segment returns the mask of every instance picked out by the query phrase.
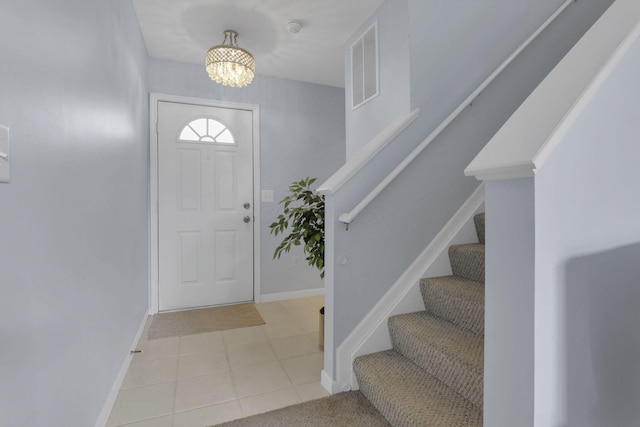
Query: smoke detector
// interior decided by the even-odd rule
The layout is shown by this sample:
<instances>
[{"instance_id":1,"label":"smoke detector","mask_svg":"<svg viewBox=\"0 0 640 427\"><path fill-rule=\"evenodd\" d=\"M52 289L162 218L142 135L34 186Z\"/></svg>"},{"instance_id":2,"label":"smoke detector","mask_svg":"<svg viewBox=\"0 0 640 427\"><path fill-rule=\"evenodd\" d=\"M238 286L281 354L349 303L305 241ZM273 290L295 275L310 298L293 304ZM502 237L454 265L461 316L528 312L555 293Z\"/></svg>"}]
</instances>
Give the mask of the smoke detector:
<instances>
[{"instance_id":1,"label":"smoke detector","mask_svg":"<svg viewBox=\"0 0 640 427\"><path fill-rule=\"evenodd\" d=\"M286 25L286 30L287 28L288 32L292 34L296 34L300 32L302 28L302 24L300 21L296 20L291 20L293 21L289 21Z\"/></svg>"}]
</instances>

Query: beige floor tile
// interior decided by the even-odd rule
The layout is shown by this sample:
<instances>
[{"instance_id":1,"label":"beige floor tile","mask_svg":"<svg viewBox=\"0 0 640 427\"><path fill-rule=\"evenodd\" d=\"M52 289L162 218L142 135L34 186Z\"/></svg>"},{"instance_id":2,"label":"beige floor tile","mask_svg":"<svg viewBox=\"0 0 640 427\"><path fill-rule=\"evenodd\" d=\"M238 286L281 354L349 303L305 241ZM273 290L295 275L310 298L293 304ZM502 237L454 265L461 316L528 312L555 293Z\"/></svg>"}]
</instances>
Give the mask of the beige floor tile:
<instances>
[{"instance_id":1,"label":"beige floor tile","mask_svg":"<svg viewBox=\"0 0 640 427\"><path fill-rule=\"evenodd\" d=\"M309 383L320 380L324 361L324 353L319 352L311 354L292 358L281 361L283 367L294 385Z\"/></svg>"},{"instance_id":2,"label":"beige floor tile","mask_svg":"<svg viewBox=\"0 0 640 427\"><path fill-rule=\"evenodd\" d=\"M192 335L188 335L180 337L180 353L181 355L204 352L215 352L224 349L224 345L221 332L214 332L210 333L198 334Z\"/></svg>"},{"instance_id":3,"label":"beige floor tile","mask_svg":"<svg viewBox=\"0 0 640 427\"><path fill-rule=\"evenodd\" d=\"M161 417L155 418L128 424L122 425L122 427L172 427L172 421L173 417L170 415Z\"/></svg>"},{"instance_id":4,"label":"beige floor tile","mask_svg":"<svg viewBox=\"0 0 640 427\"><path fill-rule=\"evenodd\" d=\"M306 320L307 319L317 319L319 315L319 309L312 305L308 303L306 307L294 308L285 310L290 316L297 320L302 319Z\"/></svg>"},{"instance_id":5,"label":"beige floor tile","mask_svg":"<svg viewBox=\"0 0 640 427\"><path fill-rule=\"evenodd\" d=\"M319 328L319 315L315 315L315 316L302 319L297 319L297 323L300 329L302 329L304 334L310 334L308 333L318 332Z\"/></svg>"},{"instance_id":6,"label":"beige floor tile","mask_svg":"<svg viewBox=\"0 0 640 427\"><path fill-rule=\"evenodd\" d=\"M141 350L143 352L134 354L132 361L137 361L158 359L170 357L174 357L179 355L180 339L178 336L173 338L169 338L157 339L141 342L136 347L137 350Z\"/></svg>"},{"instance_id":7,"label":"beige floor tile","mask_svg":"<svg viewBox=\"0 0 640 427\"><path fill-rule=\"evenodd\" d=\"M288 337L302 335L305 333L304 329L302 328L294 321L280 321L268 323L264 326L264 332L265 336L269 339Z\"/></svg>"},{"instance_id":8,"label":"beige floor tile","mask_svg":"<svg viewBox=\"0 0 640 427\"><path fill-rule=\"evenodd\" d=\"M108 425L119 425L172 414L175 394L176 382L169 382L167 383L157 384L119 391Z\"/></svg>"},{"instance_id":9,"label":"beige floor tile","mask_svg":"<svg viewBox=\"0 0 640 427\"><path fill-rule=\"evenodd\" d=\"M232 370L234 380L239 397L246 397L292 387L292 384L280 363L278 361L249 367L245 367L237 370Z\"/></svg>"},{"instance_id":10,"label":"beige floor tile","mask_svg":"<svg viewBox=\"0 0 640 427\"><path fill-rule=\"evenodd\" d=\"M234 329L223 331L222 332L223 341L225 346L240 344L250 342L267 341L263 331L264 325L251 327Z\"/></svg>"},{"instance_id":11,"label":"beige floor tile","mask_svg":"<svg viewBox=\"0 0 640 427\"><path fill-rule=\"evenodd\" d=\"M283 306L286 311L298 309L314 309L313 305L305 298L297 298L293 299L278 301Z\"/></svg>"},{"instance_id":12,"label":"beige floor tile","mask_svg":"<svg viewBox=\"0 0 640 427\"><path fill-rule=\"evenodd\" d=\"M126 389L173 381L177 380L178 361L178 357L170 357L170 358L134 361L130 365L121 387L121 389Z\"/></svg>"},{"instance_id":13,"label":"beige floor tile","mask_svg":"<svg viewBox=\"0 0 640 427\"><path fill-rule=\"evenodd\" d=\"M245 417L278 409L296 404L301 403L301 400L293 387L285 389L240 399L240 403L243 415Z\"/></svg>"},{"instance_id":14,"label":"beige floor tile","mask_svg":"<svg viewBox=\"0 0 640 427\"><path fill-rule=\"evenodd\" d=\"M184 378L204 375L210 373L229 370L229 366L224 348L222 348L214 352L208 352L188 354L180 356L178 362L178 367L177 378Z\"/></svg>"},{"instance_id":15,"label":"beige floor tile","mask_svg":"<svg viewBox=\"0 0 640 427\"><path fill-rule=\"evenodd\" d=\"M324 355L318 351L318 310L324 303L323 296L256 304L267 325L203 334L154 340L147 339L152 318L148 318L137 347L144 351L134 356L108 422L108 427L124 425L131 427L208 426L227 421L248 415L326 396L326 392L319 383Z\"/></svg>"},{"instance_id":16,"label":"beige floor tile","mask_svg":"<svg viewBox=\"0 0 640 427\"><path fill-rule=\"evenodd\" d=\"M324 295L318 295L316 296L306 297L307 301L308 301L317 308L319 309L324 306Z\"/></svg>"},{"instance_id":17,"label":"beige floor tile","mask_svg":"<svg viewBox=\"0 0 640 427\"><path fill-rule=\"evenodd\" d=\"M260 303L259 303L255 305L257 310L259 311L261 315L268 312L271 313L279 312L284 310L284 307L277 301L272 302Z\"/></svg>"},{"instance_id":18,"label":"beige floor tile","mask_svg":"<svg viewBox=\"0 0 640 427\"><path fill-rule=\"evenodd\" d=\"M175 411L183 411L207 406L232 400L237 398L230 371L224 371L196 377L179 379L177 382L175 405Z\"/></svg>"},{"instance_id":19,"label":"beige floor tile","mask_svg":"<svg viewBox=\"0 0 640 427\"><path fill-rule=\"evenodd\" d=\"M294 337L276 338L270 341L271 345L279 360L280 360L312 353L319 351L317 340L315 342L310 335L299 335Z\"/></svg>"},{"instance_id":20,"label":"beige floor tile","mask_svg":"<svg viewBox=\"0 0 640 427\"><path fill-rule=\"evenodd\" d=\"M230 345L226 345L229 363L232 369L236 369L241 367L245 367L262 364L269 362L276 361L277 358L270 345L267 341L259 341L257 342L248 342Z\"/></svg>"},{"instance_id":21,"label":"beige floor tile","mask_svg":"<svg viewBox=\"0 0 640 427\"><path fill-rule=\"evenodd\" d=\"M271 322L288 321L292 321L293 319L284 309L279 303L277 307L271 306L269 308L265 308L259 309L260 314L267 324ZM268 304L274 304L273 302Z\"/></svg>"},{"instance_id":22,"label":"beige floor tile","mask_svg":"<svg viewBox=\"0 0 640 427\"><path fill-rule=\"evenodd\" d=\"M175 413L173 417L173 427L201 427L210 426L240 418L242 417L242 411L238 400L231 401L187 411Z\"/></svg>"},{"instance_id":23,"label":"beige floor tile","mask_svg":"<svg viewBox=\"0 0 640 427\"><path fill-rule=\"evenodd\" d=\"M320 381L316 381L311 383L296 385L295 388L303 402L319 399L330 395L325 388L321 385Z\"/></svg>"}]
</instances>

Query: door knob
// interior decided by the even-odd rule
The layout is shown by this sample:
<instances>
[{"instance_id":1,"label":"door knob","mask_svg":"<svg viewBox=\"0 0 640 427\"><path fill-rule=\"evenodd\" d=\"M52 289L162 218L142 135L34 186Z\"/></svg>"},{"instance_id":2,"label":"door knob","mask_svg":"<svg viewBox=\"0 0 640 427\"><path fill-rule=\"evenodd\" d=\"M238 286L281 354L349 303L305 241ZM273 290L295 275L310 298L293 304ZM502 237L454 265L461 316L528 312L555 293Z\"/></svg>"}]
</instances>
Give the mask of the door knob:
<instances>
[{"instance_id":1,"label":"door knob","mask_svg":"<svg viewBox=\"0 0 640 427\"><path fill-rule=\"evenodd\" d=\"M245 216L243 219L244 223L249 223L251 220L250 216Z\"/></svg>"}]
</instances>

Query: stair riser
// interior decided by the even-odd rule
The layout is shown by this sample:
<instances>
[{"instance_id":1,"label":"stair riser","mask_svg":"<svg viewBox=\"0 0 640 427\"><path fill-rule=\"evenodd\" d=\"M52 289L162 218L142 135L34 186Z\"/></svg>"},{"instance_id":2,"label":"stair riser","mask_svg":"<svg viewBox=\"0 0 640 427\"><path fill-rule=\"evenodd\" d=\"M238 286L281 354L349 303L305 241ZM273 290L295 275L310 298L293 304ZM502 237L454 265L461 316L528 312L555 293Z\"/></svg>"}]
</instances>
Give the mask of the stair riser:
<instances>
[{"instance_id":1,"label":"stair riser","mask_svg":"<svg viewBox=\"0 0 640 427\"><path fill-rule=\"evenodd\" d=\"M484 336L484 304L478 302L465 300L451 295L444 289L430 282L429 279L423 279L420 286L422 296L426 311L432 313L480 336Z\"/></svg>"},{"instance_id":2,"label":"stair riser","mask_svg":"<svg viewBox=\"0 0 640 427\"><path fill-rule=\"evenodd\" d=\"M415 339L402 328L390 323L389 330L393 348L405 357L470 401L478 407L482 409L483 397L483 377L481 372L473 372L457 360L442 353L438 348Z\"/></svg>"},{"instance_id":3,"label":"stair riser","mask_svg":"<svg viewBox=\"0 0 640 427\"><path fill-rule=\"evenodd\" d=\"M479 242L480 243L485 244L485 215L486 214L482 213L474 216L474 222Z\"/></svg>"},{"instance_id":4,"label":"stair riser","mask_svg":"<svg viewBox=\"0 0 640 427\"><path fill-rule=\"evenodd\" d=\"M470 248L462 246L451 246L449 249L449 256L453 274L470 280L484 283L485 277L485 256L484 251L477 248L470 249Z\"/></svg>"}]
</instances>

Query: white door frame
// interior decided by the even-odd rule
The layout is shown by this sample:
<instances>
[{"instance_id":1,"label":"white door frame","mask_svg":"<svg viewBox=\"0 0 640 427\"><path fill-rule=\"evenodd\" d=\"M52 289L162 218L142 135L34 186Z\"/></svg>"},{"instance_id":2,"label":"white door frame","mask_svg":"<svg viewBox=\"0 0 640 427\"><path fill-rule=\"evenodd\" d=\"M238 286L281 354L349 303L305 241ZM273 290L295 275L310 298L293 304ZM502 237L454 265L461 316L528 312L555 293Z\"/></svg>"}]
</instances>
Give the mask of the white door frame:
<instances>
[{"instance_id":1,"label":"white door frame","mask_svg":"<svg viewBox=\"0 0 640 427\"><path fill-rule=\"evenodd\" d=\"M254 215L253 242L254 264L254 302L260 302L260 207L260 164L259 105L229 102L157 93L150 93L150 173L149 180L150 184L149 225L149 248L150 256L149 275L150 279L149 290L149 311L151 315L159 312L159 279L158 222L158 134L157 130L158 112L158 102L162 101L222 108L228 108L251 111L253 115L253 197Z\"/></svg>"}]
</instances>

